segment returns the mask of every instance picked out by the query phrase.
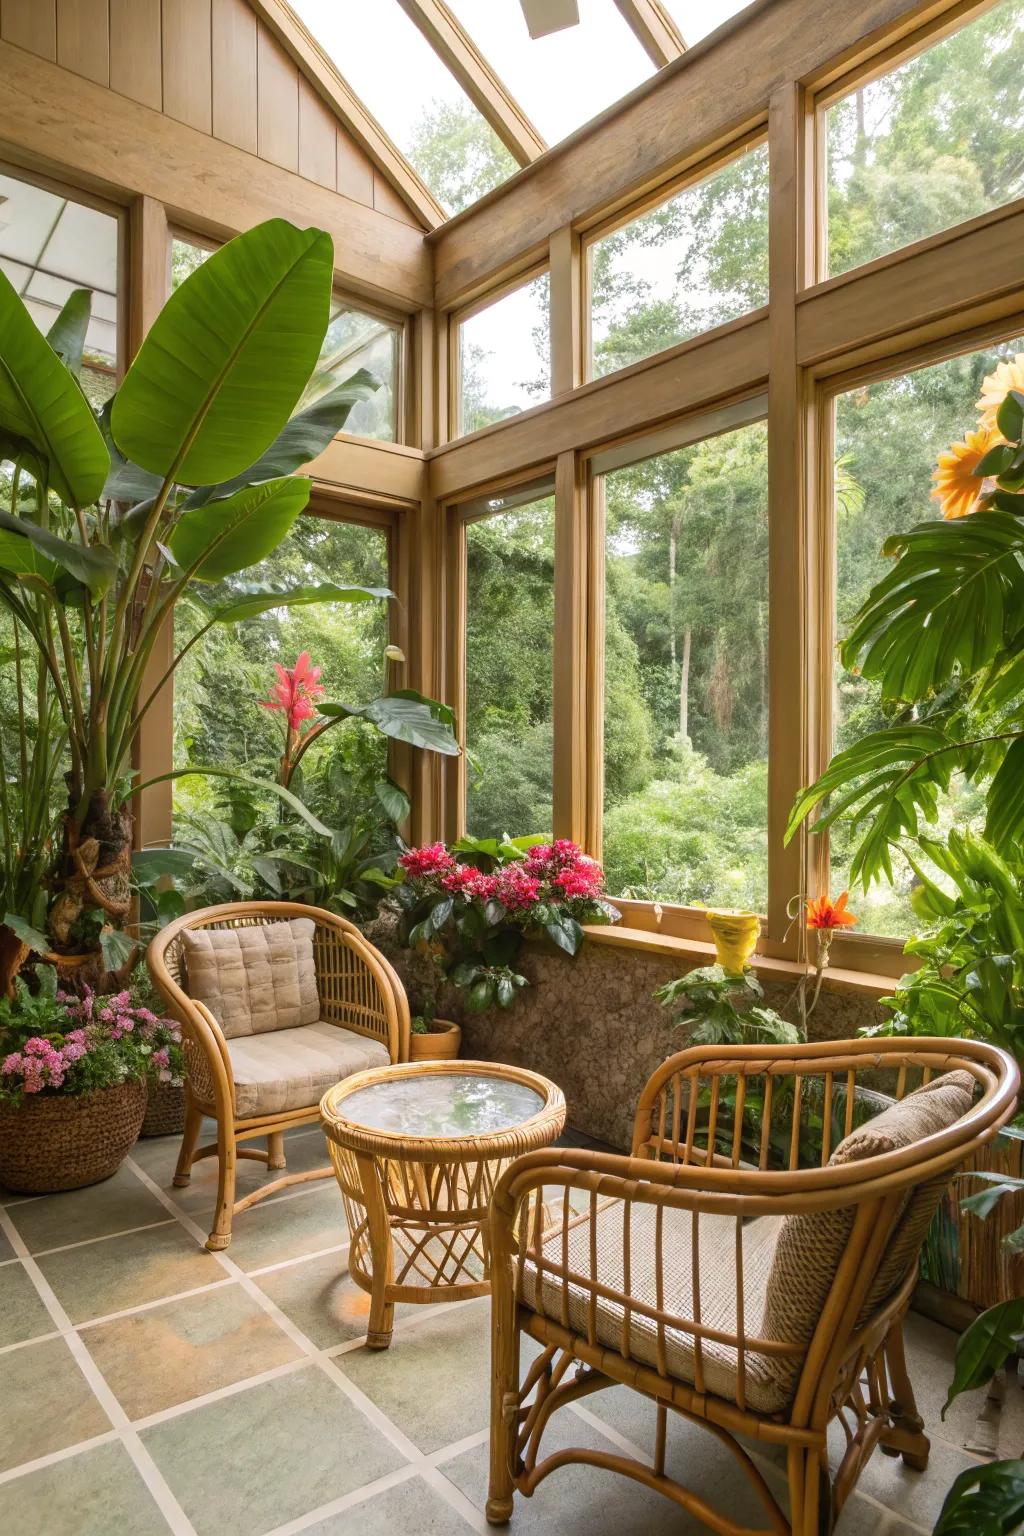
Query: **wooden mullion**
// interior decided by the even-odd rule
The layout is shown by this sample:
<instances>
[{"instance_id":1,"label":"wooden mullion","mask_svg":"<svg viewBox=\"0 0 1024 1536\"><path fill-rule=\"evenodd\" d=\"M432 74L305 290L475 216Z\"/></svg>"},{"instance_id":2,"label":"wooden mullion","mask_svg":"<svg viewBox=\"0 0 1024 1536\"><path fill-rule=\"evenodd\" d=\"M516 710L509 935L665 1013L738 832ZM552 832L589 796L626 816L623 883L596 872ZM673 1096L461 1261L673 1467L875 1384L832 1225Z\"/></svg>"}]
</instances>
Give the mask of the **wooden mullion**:
<instances>
[{"instance_id":1,"label":"wooden mullion","mask_svg":"<svg viewBox=\"0 0 1024 1536\"><path fill-rule=\"evenodd\" d=\"M657 69L661 68L670 63L685 51L686 44L682 35L669 12L659 0L615 0L616 6Z\"/></svg>"},{"instance_id":2,"label":"wooden mullion","mask_svg":"<svg viewBox=\"0 0 1024 1536\"><path fill-rule=\"evenodd\" d=\"M553 712L554 732L553 775L553 830L556 837L566 837L583 844L587 838L587 751L588 569L586 492L574 453L559 455L555 478L555 607L553 661Z\"/></svg>"},{"instance_id":3,"label":"wooden mullion","mask_svg":"<svg viewBox=\"0 0 1024 1536\"><path fill-rule=\"evenodd\" d=\"M584 376L582 335L584 322L582 302L581 265L582 258L580 244L571 226L565 226L552 234L549 246L551 393L553 398L570 392L581 384Z\"/></svg>"}]
</instances>

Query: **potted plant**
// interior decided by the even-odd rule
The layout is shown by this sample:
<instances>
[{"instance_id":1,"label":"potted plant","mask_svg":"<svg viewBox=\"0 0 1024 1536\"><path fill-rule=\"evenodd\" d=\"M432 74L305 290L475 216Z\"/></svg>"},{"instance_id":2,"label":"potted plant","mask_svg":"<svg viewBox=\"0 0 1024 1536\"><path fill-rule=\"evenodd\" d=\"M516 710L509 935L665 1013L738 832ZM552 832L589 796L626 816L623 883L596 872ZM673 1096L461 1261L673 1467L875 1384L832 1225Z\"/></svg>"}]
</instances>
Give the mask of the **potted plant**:
<instances>
[{"instance_id":1,"label":"potted plant","mask_svg":"<svg viewBox=\"0 0 1024 1536\"><path fill-rule=\"evenodd\" d=\"M16 979L13 998L0 999L0 1184L19 1193L44 1193L81 1187L112 1176L138 1137L147 1105L148 1075L172 1074L181 1061L178 1030L136 1003L129 991L101 997L86 988L80 997L59 990L55 968L39 966L33 991L22 974Z\"/></svg>"},{"instance_id":2,"label":"potted plant","mask_svg":"<svg viewBox=\"0 0 1024 1536\"><path fill-rule=\"evenodd\" d=\"M584 938L583 924L616 921L620 913L604 898L602 868L569 839L547 842L538 837L475 839L466 837L448 847L441 842L408 851L397 860L405 878L394 894L400 908L399 941L430 955L440 977L461 991L470 1013L509 1007L528 980L515 968L524 944L531 940L546 941L571 958L577 954Z\"/></svg>"},{"instance_id":3,"label":"potted plant","mask_svg":"<svg viewBox=\"0 0 1024 1536\"><path fill-rule=\"evenodd\" d=\"M418 995L414 995L414 1009L411 1019L409 1056L411 1061L434 1060L450 1060L458 1056L462 1033L460 1025L454 1021L438 1017L436 1011L437 1006L436 991L431 992L421 989Z\"/></svg>"}]
</instances>

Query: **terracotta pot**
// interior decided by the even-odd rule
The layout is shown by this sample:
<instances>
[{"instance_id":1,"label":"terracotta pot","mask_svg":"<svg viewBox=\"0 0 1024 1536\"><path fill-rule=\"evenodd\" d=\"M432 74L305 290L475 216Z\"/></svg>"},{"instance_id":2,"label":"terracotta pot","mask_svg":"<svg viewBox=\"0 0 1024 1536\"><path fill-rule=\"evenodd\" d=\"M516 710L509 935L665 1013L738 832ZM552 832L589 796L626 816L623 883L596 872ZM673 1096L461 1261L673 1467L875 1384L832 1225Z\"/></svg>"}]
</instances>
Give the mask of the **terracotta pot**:
<instances>
[{"instance_id":1,"label":"terracotta pot","mask_svg":"<svg viewBox=\"0 0 1024 1536\"><path fill-rule=\"evenodd\" d=\"M744 971L755 949L760 933L760 918L754 913L736 910L708 910L706 917L715 945L718 962L727 973L740 974Z\"/></svg>"},{"instance_id":2,"label":"terracotta pot","mask_svg":"<svg viewBox=\"0 0 1024 1536\"><path fill-rule=\"evenodd\" d=\"M440 1019L436 1019L427 1026L427 1031L422 1033L411 1032L409 1057L410 1061L454 1059L458 1054L461 1042L461 1028L456 1022Z\"/></svg>"},{"instance_id":3,"label":"terracotta pot","mask_svg":"<svg viewBox=\"0 0 1024 1536\"><path fill-rule=\"evenodd\" d=\"M18 1108L0 1107L0 1185L18 1193L39 1194L74 1189L105 1180L114 1174L138 1138L147 1104L147 1084L141 1077L86 1095L41 1094L27 1097Z\"/></svg>"},{"instance_id":4,"label":"terracotta pot","mask_svg":"<svg viewBox=\"0 0 1024 1536\"><path fill-rule=\"evenodd\" d=\"M142 1138L182 1133L184 1129L185 1109L185 1091L183 1085L176 1085L169 1082L149 1081L147 1104L140 1134Z\"/></svg>"}]
</instances>

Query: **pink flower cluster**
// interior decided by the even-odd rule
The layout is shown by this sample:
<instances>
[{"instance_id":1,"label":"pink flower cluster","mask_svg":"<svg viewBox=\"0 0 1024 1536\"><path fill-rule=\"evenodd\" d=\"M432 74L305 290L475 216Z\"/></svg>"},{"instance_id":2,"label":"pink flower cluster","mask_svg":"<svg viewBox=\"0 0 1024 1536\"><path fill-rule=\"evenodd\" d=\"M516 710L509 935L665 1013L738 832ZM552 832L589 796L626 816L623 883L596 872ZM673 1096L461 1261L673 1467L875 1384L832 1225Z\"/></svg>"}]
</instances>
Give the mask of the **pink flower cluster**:
<instances>
[{"instance_id":1,"label":"pink flower cluster","mask_svg":"<svg viewBox=\"0 0 1024 1536\"><path fill-rule=\"evenodd\" d=\"M397 860L408 876L419 879L435 875L442 875L456 868L456 862L442 841L416 849L412 849Z\"/></svg>"},{"instance_id":2,"label":"pink flower cluster","mask_svg":"<svg viewBox=\"0 0 1024 1536\"><path fill-rule=\"evenodd\" d=\"M53 1036L31 1035L0 1061L0 1079L7 1079L5 1087L31 1093L63 1087L70 1068L91 1053L119 1042L131 1043L130 1059L142 1066L147 1055L163 1081L172 1078L172 1047L180 1045L180 1029L169 1020L162 1020L148 1008L134 1005L129 990L101 998L86 986L82 997L58 991L56 1001L64 1011L68 1027L53 1032Z\"/></svg>"},{"instance_id":3,"label":"pink flower cluster","mask_svg":"<svg viewBox=\"0 0 1024 1536\"><path fill-rule=\"evenodd\" d=\"M585 854L570 840L560 839L550 844L542 844L528 850L523 860L499 865L492 874L482 871L473 865L460 863L442 841L407 852L398 861L410 882L422 882L427 890L441 890L481 901L498 900L510 913L522 913L541 902L594 901L602 894L603 874L599 864Z\"/></svg>"},{"instance_id":4,"label":"pink flower cluster","mask_svg":"<svg viewBox=\"0 0 1024 1536\"><path fill-rule=\"evenodd\" d=\"M297 731L302 723L316 713L315 702L324 696L325 690L320 682L321 668L313 665L308 652L302 652L298 657L293 668L286 668L279 664L274 664L278 680L269 698L258 701L261 707L271 711L285 713L290 731Z\"/></svg>"},{"instance_id":5,"label":"pink flower cluster","mask_svg":"<svg viewBox=\"0 0 1024 1536\"><path fill-rule=\"evenodd\" d=\"M43 1036L34 1036L25 1041L21 1051L8 1054L0 1066L0 1072L8 1076L21 1076L25 1093L37 1093L46 1088L59 1088L63 1084L67 1068L83 1057L89 1049L86 1031L80 1028L65 1034L63 1045L59 1048Z\"/></svg>"}]
</instances>

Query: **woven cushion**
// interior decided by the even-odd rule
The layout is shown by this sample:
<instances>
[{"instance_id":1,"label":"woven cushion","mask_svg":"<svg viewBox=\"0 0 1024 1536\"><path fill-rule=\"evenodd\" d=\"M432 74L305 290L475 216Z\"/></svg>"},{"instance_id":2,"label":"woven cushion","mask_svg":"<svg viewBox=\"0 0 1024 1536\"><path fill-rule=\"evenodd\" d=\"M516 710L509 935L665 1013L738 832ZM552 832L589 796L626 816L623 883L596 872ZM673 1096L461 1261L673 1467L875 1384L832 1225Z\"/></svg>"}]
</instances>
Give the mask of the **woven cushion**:
<instances>
[{"instance_id":1,"label":"woven cushion","mask_svg":"<svg viewBox=\"0 0 1024 1536\"><path fill-rule=\"evenodd\" d=\"M788 1215L783 1221L768 1282L764 1313L765 1336L808 1345L817 1324L855 1220L855 1207ZM961 1070L941 1077L907 1095L843 1139L830 1157L829 1166L840 1166L897 1151L950 1127L970 1108L974 1079ZM871 1287L861 1315L864 1319L903 1279L915 1258L928 1226L916 1191L909 1189L900 1218ZM781 1358L772 1363L788 1394L795 1388L800 1363ZM933 1210L946 1180L927 1186Z\"/></svg>"},{"instance_id":2,"label":"woven cushion","mask_svg":"<svg viewBox=\"0 0 1024 1536\"><path fill-rule=\"evenodd\" d=\"M736 1218L703 1213L699 1217L698 1262L701 1324L734 1335L738 1327L737 1307ZM662 1208L663 1286L661 1310L680 1319L693 1319L693 1217L689 1211ZM744 1337L761 1337L764 1300L781 1220L764 1216L742 1225ZM569 1329L587 1338L590 1287L571 1282L566 1298L561 1278L545 1273L538 1297L536 1264L528 1257L523 1271L521 1299L534 1310L565 1326L567 1305ZM634 1202L630 1208L630 1295L653 1307L658 1305L656 1290L656 1207ZM597 1214L597 1276L602 1285L624 1292L624 1203L609 1201ZM786 1405L786 1393L778 1380L778 1359L747 1350L744 1377L747 1405L762 1413L775 1413ZM735 1402L737 1386L737 1349L733 1346L704 1338L701 1349L704 1389ZM695 1383L695 1352L692 1334L667 1326L664 1333L665 1366L669 1377ZM629 1321L629 1356L659 1370L657 1323L633 1312ZM623 1306L614 1300L597 1297L595 1325L597 1341L618 1353L623 1349ZM569 1269L583 1278L591 1275L589 1216L569 1227ZM561 1266L564 1239L559 1228L543 1244L543 1258Z\"/></svg>"},{"instance_id":3,"label":"woven cushion","mask_svg":"<svg viewBox=\"0 0 1024 1536\"><path fill-rule=\"evenodd\" d=\"M331 1023L319 1022L309 1025L229 1039L228 1046L235 1081L236 1115L240 1118L271 1115L317 1105L325 1092L337 1082L362 1070L390 1064L388 1049L379 1041Z\"/></svg>"},{"instance_id":4,"label":"woven cushion","mask_svg":"<svg viewBox=\"0 0 1024 1536\"><path fill-rule=\"evenodd\" d=\"M315 923L309 918L298 918L287 921L234 928L185 930L182 935L189 995L207 1005L228 1039L309 1025L321 1018L313 946Z\"/></svg>"}]
</instances>

